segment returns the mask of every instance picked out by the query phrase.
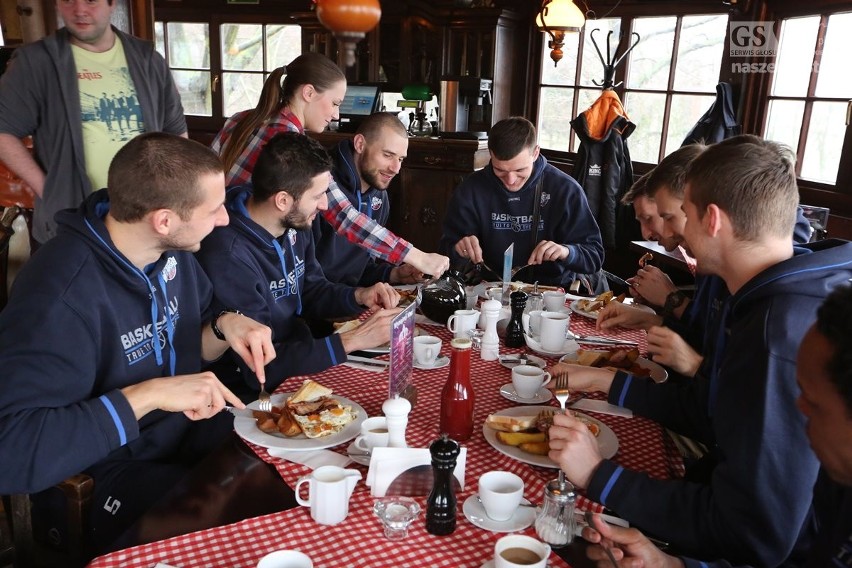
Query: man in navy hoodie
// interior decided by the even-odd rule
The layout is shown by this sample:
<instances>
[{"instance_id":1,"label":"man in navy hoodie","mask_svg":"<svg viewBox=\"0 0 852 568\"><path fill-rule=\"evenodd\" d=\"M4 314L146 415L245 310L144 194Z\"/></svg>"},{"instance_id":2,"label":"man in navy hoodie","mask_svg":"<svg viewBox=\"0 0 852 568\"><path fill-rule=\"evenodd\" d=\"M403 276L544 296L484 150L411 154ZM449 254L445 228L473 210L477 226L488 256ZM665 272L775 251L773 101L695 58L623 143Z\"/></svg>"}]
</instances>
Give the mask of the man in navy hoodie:
<instances>
[{"instance_id":1,"label":"man in navy hoodie","mask_svg":"<svg viewBox=\"0 0 852 568\"><path fill-rule=\"evenodd\" d=\"M380 282L366 289L328 282L315 257L311 225L318 213L327 207L326 191L330 179L331 159L320 143L301 134L288 132L277 135L265 145L252 172L252 186L236 186L228 190L227 204L232 223L214 230L204 241L197 257L213 283L216 302L223 306L238 305L244 313L272 327L277 358L266 370L269 387L273 389L290 376L315 373L346 361L348 352L379 346L389 341L391 319L401 311L395 308L400 297L391 286ZM322 319L359 315L365 308L378 310L360 326L351 331L315 339L300 316ZM253 371L236 358L224 359L216 368L217 375L245 398L258 391L258 382Z\"/></svg>"},{"instance_id":2,"label":"man in navy hoodie","mask_svg":"<svg viewBox=\"0 0 852 568\"><path fill-rule=\"evenodd\" d=\"M58 213L59 235L44 245L26 264L14 282L7 307L0 314L0 458L0 494L39 492L71 475L84 471L95 480L89 536L97 550L109 543L176 482L232 429L232 419L220 411L226 403L244 406L212 373L199 372L203 360L218 359L229 345L258 370L274 357L270 329L232 310L223 313L211 311L212 286L191 253L214 227L226 224L224 173L216 155L200 144L175 135L154 132L134 138L117 153L109 168L107 189L92 193L77 209Z\"/></svg>"},{"instance_id":3,"label":"man in navy hoodie","mask_svg":"<svg viewBox=\"0 0 852 568\"><path fill-rule=\"evenodd\" d=\"M360 125L353 139L341 141L331 153L334 164L332 174L339 187L358 210L384 226L387 222L391 208L387 190L392 180L399 172L408 150L408 133L397 117L389 113L375 113L366 118ZM369 286L378 282L385 282L393 284L414 283L422 279L422 273L410 265L405 264L397 266L371 258L368 251L340 235L321 215L311 224L316 250L316 256L328 281L355 286Z\"/></svg>"},{"instance_id":4,"label":"man in navy hoodie","mask_svg":"<svg viewBox=\"0 0 852 568\"><path fill-rule=\"evenodd\" d=\"M672 543L679 551L701 558L718 558L764 566L774 566L801 558L813 535L810 489L816 481L818 462L809 447L802 415L796 411L795 354L823 299L836 287L852 278L852 242L830 241L793 246L793 230L798 197L794 155L788 147L751 136L738 136L708 148L690 164L686 178L684 239L697 260L698 271L720 276L732 295L722 303L717 325L706 333L714 336L715 345L702 362L694 381L659 384L625 373L575 366L556 366L553 371L568 371L573 389L606 392L611 403L627 407L674 430L704 442L718 458L709 482L661 481L602 459L583 424L569 417L557 417L550 433L552 459L558 462L569 479L589 495L641 529Z\"/></svg>"},{"instance_id":5,"label":"man in navy hoodie","mask_svg":"<svg viewBox=\"0 0 852 568\"><path fill-rule=\"evenodd\" d=\"M483 263L495 270L502 268L504 251L514 242L513 265L518 267L529 264L537 265L532 269L521 271L517 278L568 288L577 274L595 274L603 265L604 251L599 228L589 208L583 189L574 179L548 163L540 153L534 125L522 117L512 117L495 123L489 134L488 146L491 157L489 165L467 177L455 191L448 207L439 248L441 253L450 255L452 263L465 258L474 263ZM539 227L533 227L537 215Z\"/></svg>"},{"instance_id":6,"label":"man in navy hoodie","mask_svg":"<svg viewBox=\"0 0 852 568\"><path fill-rule=\"evenodd\" d=\"M798 352L797 373L800 392L798 400L798 408L806 416L808 438L822 466L814 491L814 510L818 534L805 561L796 565L812 568L852 565L852 287L845 285L835 290L817 311L817 321L806 334ZM584 537L592 542L600 542L601 536L618 545L619 550L612 550L617 559L624 557L643 561L645 566L665 567L724 568L732 566L725 561L703 562L686 558L679 559L664 554L636 529L615 528L596 520L596 527L600 534L586 530ZM593 560L605 561L605 552L598 546L589 548L588 555ZM788 487L789 491L805 491L803 487Z\"/></svg>"}]
</instances>

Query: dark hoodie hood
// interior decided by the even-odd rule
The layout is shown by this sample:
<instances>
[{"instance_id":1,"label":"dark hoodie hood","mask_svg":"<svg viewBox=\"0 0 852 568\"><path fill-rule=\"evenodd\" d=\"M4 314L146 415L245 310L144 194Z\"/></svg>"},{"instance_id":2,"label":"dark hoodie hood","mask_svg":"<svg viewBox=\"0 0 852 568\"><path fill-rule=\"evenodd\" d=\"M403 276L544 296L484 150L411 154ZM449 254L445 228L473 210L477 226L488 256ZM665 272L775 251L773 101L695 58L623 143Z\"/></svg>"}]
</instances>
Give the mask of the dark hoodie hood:
<instances>
[{"instance_id":1,"label":"dark hoodie hood","mask_svg":"<svg viewBox=\"0 0 852 568\"><path fill-rule=\"evenodd\" d=\"M347 192L348 197L352 198L353 194L359 194L361 191L361 181L354 162L354 143L350 140L345 140L335 146L331 153L334 163L333 176L339 187Z\"/></svg>"}]
</instances>

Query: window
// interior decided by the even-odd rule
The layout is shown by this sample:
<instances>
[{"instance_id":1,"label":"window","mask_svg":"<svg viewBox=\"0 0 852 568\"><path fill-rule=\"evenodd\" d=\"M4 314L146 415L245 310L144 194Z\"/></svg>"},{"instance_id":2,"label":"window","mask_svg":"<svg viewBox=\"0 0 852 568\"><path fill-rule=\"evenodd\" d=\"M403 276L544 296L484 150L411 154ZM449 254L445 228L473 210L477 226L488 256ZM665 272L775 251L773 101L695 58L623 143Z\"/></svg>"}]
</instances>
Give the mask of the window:
<instances>
[{"instance_id":1,"label":"window","mask_svg":"<svg viewBox=\"0 0 852 568\"><path fill-rule=\"evenodd\" d=\"M285 25L278 23L219 23L212 20L210 24L174 21L155 21L156 47L164 56L173 74L187 117L209 117L220 121L239 111L253 107L257 104L263 84L271 71L291 61L301 53L301 28L296 25Z\"/></svg>"},{"instance_id":2,"label":"window","mask_svg":"<svg viewBox=\"0 0 852 568\"><path fill-rule=\"evenodd\" d=\"M766 70L773 73L763 134L767 138L787 144L796 150L798 158L797 173L801 179L833 185L837 182L846 128L847 107L852 96L852 84L848 77L846 57L852 49L852 12L784 19L780 26L778 53L773 67Z\"/></svg>"},{"instance_id":3,"label":"window","mask_svg":"<svg viewBox=\"0 0 852 568\"><path fill-rule=\"evenodd\" d=\"M554 68L546 44L543 50L538 117L541 146L546 149L576 152L579 147L579 138L571 135L566 123L590 106L598 98L603 77L603 66L592 40L592 31L602 54L606 57L607 35L612 31L611 52L615 51L617 39L623 29L625 37L618 52L619 57L627 48L632 32L638 33L641 39L617 69L615 82L624 81L616 89L636 129L627 141L633 161L655 163L680 146L685 136L714 100L727 31L727 14L655 17L611 18L587 21L582 34L567 35L563 60Z\"/></svg>"}]
</instances>

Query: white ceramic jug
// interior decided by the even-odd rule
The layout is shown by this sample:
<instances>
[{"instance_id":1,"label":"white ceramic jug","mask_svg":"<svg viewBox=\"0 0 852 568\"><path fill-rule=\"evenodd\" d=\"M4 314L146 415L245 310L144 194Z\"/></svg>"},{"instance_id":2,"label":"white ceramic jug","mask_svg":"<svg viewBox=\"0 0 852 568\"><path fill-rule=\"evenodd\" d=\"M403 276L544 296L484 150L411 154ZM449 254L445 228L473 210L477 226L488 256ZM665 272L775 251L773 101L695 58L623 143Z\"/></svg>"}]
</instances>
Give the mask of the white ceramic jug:
<instances>
[{"instance_id":1,"label":"white ceramic jug","mask_svg":"<svg viewBox=\"0 0 852 568\"><path fill-rule=\"evenodd\" d=\"M311 474L300 477L295 488L296 500L300 505L310 507L312 517L318 524L334 525L343 521L348 514L349 500L356 484L362 477L360 472L335 466L321 466L314 470ZM308 500L302 499L300 495L300 485L308 483Z\"/></svg>"}]
</instances>

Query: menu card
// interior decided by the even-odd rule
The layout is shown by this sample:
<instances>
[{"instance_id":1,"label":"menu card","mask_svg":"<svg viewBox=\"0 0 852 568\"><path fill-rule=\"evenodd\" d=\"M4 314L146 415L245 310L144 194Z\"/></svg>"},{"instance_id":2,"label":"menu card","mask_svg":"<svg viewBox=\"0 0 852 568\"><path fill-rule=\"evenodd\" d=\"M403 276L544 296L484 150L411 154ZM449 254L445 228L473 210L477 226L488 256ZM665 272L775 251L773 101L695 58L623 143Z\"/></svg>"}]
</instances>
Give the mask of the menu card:
<instances>
[{"instance_id":1,"label":"menu card","mask_svg":"<svg viewBox=\"0 0 852 568\"><path fill-rule=\"evenodd\" d=\"M504 253L502 276L503 281L502 298L501 305L509 305L509 289L512 276L513 259L514 249L514 243L511 243Z\"/></svg>"},{"instance_id":2,"label":"menu card","mask_svg":"<svg viewBox=\"0 0 852 568\"><path fill-rule=\"evenodd\" d=\"M412 303L393 319L391 325L391 341L389 375L389 400L403 394L409 384L413 366L413 340L414 336L416 303Z\"/></svg>"}]
</instances>

